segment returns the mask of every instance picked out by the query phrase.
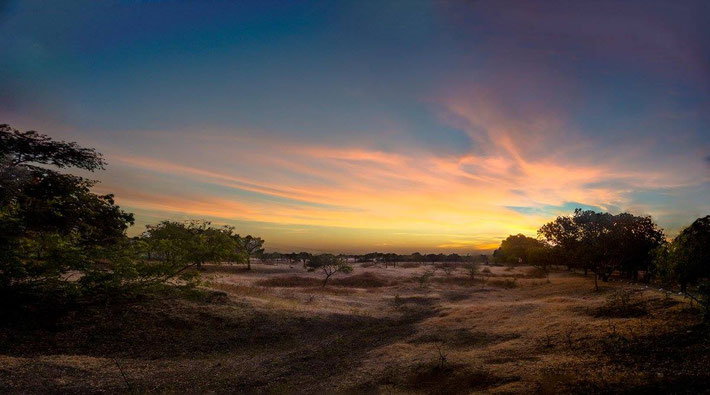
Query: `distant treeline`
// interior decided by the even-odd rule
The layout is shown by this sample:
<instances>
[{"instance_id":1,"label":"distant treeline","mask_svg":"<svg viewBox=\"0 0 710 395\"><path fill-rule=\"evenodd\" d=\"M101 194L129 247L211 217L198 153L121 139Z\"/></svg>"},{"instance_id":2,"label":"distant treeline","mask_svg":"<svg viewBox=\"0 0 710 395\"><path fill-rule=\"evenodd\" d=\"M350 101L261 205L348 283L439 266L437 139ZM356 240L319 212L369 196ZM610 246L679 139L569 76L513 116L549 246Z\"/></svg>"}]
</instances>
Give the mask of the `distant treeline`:
<instances>
[{"instance_id":1,"label":"distant treeline","mask_svg":"<svg viewBox=\"0 0 710 395\"><path fill-rule=\"evenodd\" d=\"M338 255L339 258L353 262L377 262L388 263L411 262L418 262L422 263L431 262L476 262L485 264L489 262L489 255L484 254L466 255L460 255L456 253L448 254L422 254L418 252L410 254L382 253L378 251L364 254L342 254ZM270 252L260 255L261 259L273 261L304 262L310 259L314 255L307 252L297 252L288 253Z\"/></svg>"}]
</instances>

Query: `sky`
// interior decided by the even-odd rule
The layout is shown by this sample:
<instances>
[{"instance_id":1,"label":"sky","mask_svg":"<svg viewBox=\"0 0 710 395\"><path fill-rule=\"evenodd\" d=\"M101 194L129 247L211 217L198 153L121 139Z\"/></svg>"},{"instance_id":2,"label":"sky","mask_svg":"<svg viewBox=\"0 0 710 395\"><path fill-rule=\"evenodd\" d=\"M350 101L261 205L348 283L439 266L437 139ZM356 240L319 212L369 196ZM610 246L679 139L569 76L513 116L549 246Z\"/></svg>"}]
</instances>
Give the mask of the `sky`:
<instances>
[{"instance_id":1,"label":"sky","mask_svg":"<svg viewBox=\"0 0 710 395\"><path fill-rule=\"evenodd\" d=\"M74 1L0 1L0 123L97 148L109 162L106 170L89 176L100 181L95 191L115 194L118 205L137 216L129 235L139 234L148 223L201 218L265 238L268 251L353 252L368 251L474 253L495 248L508 234L534 235L542 223L581 208L652 216L670 237L698 217L710 214L710 8L710 1L451 1Z\"/></svg>"}]
</instances>

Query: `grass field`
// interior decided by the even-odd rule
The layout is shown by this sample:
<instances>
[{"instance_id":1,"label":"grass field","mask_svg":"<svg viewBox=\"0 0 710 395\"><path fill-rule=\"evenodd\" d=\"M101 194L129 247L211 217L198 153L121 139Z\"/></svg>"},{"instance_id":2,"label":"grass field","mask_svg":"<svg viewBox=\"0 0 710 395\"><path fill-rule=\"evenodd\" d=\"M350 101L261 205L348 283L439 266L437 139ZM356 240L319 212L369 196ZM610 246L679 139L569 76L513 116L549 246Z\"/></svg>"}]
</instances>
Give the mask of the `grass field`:
<instances>
[{"instance_id":1,"label":"grass field","mask_svg":"<svg viewBox=\"0 0 710 395\"><path fill-rule=\"evenodd\" d=\"M324 289L319 273L309 273L297 264L254 264L251 272L236 266L207 266L204 270L204 292L157 296L129 302L31 311L20 319L0 324L0 392L211 392L306 393L340 392L359 393L435 393L626 392L630 391L696 393L710 390L710 337L697 312L685 299L636 284L614 281L602 284L601 292L594 292L592 278L559 270L547 278L531 268L488 267L472 280L462 268L448 274L439 269L428 280L420 277L431 265L407 264L396 268L357 264L352 274L334 276Z\"/></svg>"}]
</instances>

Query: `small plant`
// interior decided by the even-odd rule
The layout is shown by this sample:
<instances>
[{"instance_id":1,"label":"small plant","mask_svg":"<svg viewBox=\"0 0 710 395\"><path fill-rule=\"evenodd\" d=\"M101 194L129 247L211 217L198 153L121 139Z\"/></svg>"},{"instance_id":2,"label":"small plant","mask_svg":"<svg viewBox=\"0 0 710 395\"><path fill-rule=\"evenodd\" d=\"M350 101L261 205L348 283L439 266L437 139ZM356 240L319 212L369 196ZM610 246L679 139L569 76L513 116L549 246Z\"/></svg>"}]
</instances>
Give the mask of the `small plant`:
<instances>
[{"instance_id":1,"label":"small plant","mask_svg":"<svg viewBox=\"0 0 710 395\"><path fill-rule=\"evenodd\" d=\"M573 336L572 338L573 331L573 327L570 326L566 328L565 333L565 339L567 344L570 349L572 349L573 345Z\"/></svg>"},{"instance_id":2,"label":"small plant","mask_svg":"<svg viewBox=\"0 0 710 395\"><path fill-rule=\"evenodd\" d=\"M434 270L425 270L424 272L419 275L413 275L412 277L415 281L419 283L419 286L423 288L424 287L428 284L429 280L434 276Z\"/></svg>"},{"instance_id":3,"label":"small plant","mask_svg":"<svg viewBox=\"0 0 710 395\"><path fill-rule=\"evenodd\" d=\"M403 303L402 300L402 299L399 294L396 294L393 300L393 305L395 306L399 306Z\"/></svg>"},{"instance_id":4,"label":"small plant","mask_svg":"<svg viewBox=\"0 0 710 395\"><path fill-rule=\"evenodd\" d=\"M438 368L442 371L446 368L447 359L447 355L442 349L443 344L441 345L437 345L438 359L438 365L437 363Z\"/></svg>"},{"instance_id":5,"label":"small plant","mask_svg":"<svg viewBox=\"0 0 710 395\"><path fill-rule=\"evenodd\" d=\"M475 280L475 278L478 273L480 268L478 263L476 262L472 262L467 265L466 266L465 268L471 280ZM485 268L486 271L489 268Z\"/></svg>"},{"instance_id":6,"label":"small plant","mask_svg":"<svg viewBox=\"0 0 710 395\"><path fill-rule=\"evenodd\" d=\"M609 295L605 304L600 307L596 310L595 315L599 317L614 317L625 318L642 316L647 314L646 304L641 300L637 300L635 291L631 289L620 289Z\"/></svg>"},{"instance_id":7,"label":"small plant","mask_svg":"<svg viewBox=\"0 0 710 395\"><path fill-rule=\"evenodd\" d=\"M550 335L546 335L544 341L545 339L544 346L546 348L551 348L555 345L554 344L552 341L552 336Z\"/></svg>"}]
</instances>

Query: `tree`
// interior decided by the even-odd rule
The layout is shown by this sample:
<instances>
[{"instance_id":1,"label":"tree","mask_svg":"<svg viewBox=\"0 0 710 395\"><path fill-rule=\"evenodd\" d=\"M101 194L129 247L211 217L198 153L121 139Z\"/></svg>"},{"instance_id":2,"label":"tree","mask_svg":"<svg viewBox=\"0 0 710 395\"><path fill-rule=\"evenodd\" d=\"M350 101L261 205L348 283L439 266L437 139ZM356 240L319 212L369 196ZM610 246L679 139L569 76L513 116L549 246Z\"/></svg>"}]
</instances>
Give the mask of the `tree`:
<instances>
[{"instance_id":1,"label":"tree","mask_svg":"<svg viewBox=\"0 0 710 395\"><path fill-rule=\"evenodd\" d=\"M199 267L206 262L221 262L225 261L241 263L245 261L245 254L240 248L240 244L235 240L232 227L225 226L220 228L214 228L209 221L195 220L184 222L169 221L165 220L156 225L149 225L141 238L147 243L149 256L174 266L176 271L183 271L190 267L195 266Z\"/></svg>"},{"instance_id":2,"label":"tree","mask_svg":"<svg viewBox=\"0 0 710 395\"><path fill-rule=\"evenodd\" d=\"M517 263L526 264L530 264L529 252L535 248L543 248L543 243L536 239L519 234L517 235L511 235L501 242L501 246L494 252L494 257L498 263L517 264Z\"/></svg>"},{"instance_id":3,"label":"tree","mask_svg":"<svg viewBox=\"0 0 710 395\"><path fill-rule=\"evenodd\" d=\"M133 222L133 215L122 210L114 203L113 195L99 195L90 191L96 182L55 170L70 167L91 171L103 169L106 161L94 149L84 148L73 142L54 141L50 137L33 131L21 132L6 125L0 125L0 287L7 289L21 287L33 289L44 287L68 290L88 286L90 282L129 272L128 261L121 250L127 243L125 231ZM79 273L79 281L67 281L70 272Z\"/></svg>"},{"instance_id":4,"label":"tree","mask_svg":"<svg viewBox=\"0 0 710 395\"><path fill-rule=\"evenodd\" d=\"M537 246L531 247L527 252L529 264L535 267L544 273L547 278L549 283L549 276L550 268L554 261L553 254L554 256L554 250L548 245L544 243L541 243Z\"/></svg>"},{"instance_id":5,"label":"tree","mask_svg":"<svg viewBox=\"0 0 710 395\"><path fill-rule=\"evenodd\" d=\"M552 248L553 256L563 260L570 267L575 266L594 271L595 290L598 290L598 278L606 282L613 271L618 270L630 277L635 279L639 270L647 270L651 267L654 250L664 243L664 234L649 216L636 216L626 213L615 215L587 210L576 209L571 217L562 216L551 222L542 226L538 232Z\"/></svg>"},{"instance_id":6,"label":"tree","mask_svg":"<svg viewBox=\"0 0 710 395\"><path fill-rule=\"evenodd\" d=\"M682 292L686 292L688 284L696 284L702 279L706 279L710 278L710 215L697 219L689 226L683 229L673 241L670 246L669 255L669 259L673 266L673 273L680 285Z\"/></svg>"},{"instance_id":7,"label":"tree","mask_svg":"<svg viewBox=\"0 0 710 395\"><path fill-rule=\"evenodd\" d=\"M345 263L341 258L331 254L312 255L307 262L308 271L314 271L319 270L323 271L325 278L322 287L325 287L329 278L333 275L339 272L344 273L348 273L352 272L353 268Z\"/></svg>"},{"instance_id":8,"label":"tree","mask_svg":"<svg viewBox=\"0 0 710 395\"><path fill-rule=\"evenodd\" d=\"M247 269L251 271L251 265L250 263L251 257L258 257L263 254L264 250L263 246L264 242L261 238L248 235L242 238L238 235L236 235L236 238L240 243L243 250L246 254L247 262Z\"/></svg>"}]
</instances>

